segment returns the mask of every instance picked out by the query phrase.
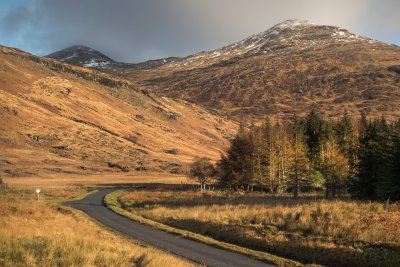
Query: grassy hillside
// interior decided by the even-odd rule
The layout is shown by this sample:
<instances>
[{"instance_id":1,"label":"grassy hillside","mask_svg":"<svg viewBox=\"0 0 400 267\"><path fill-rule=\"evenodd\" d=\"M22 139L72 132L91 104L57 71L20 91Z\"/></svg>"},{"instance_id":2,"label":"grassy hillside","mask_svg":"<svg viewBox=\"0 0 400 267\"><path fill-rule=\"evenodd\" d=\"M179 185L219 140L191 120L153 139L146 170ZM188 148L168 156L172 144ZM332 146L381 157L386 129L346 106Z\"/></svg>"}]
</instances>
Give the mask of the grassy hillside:
<instances>
[{"instance_id":1,"label":"grassy hillside","mask_svg":"<svg viewBox=\"0 0 400 267\"><path fill-rule=\"evenodd\" d=\"M227 139L236 127L235 123L209 113L205 109L189 103L156 96L141 89L134 84L114 77L91 70L60 63L50 59L39 58L12 48L0 47L0 144L2 148L0 152L0 174L13 177L32 176L49 173L70 174L88 174L104 172L128 172L155 171L179 173L184 170L186 164L199 155L217 159L228 143Z\"/></svg>"}]
</instances>

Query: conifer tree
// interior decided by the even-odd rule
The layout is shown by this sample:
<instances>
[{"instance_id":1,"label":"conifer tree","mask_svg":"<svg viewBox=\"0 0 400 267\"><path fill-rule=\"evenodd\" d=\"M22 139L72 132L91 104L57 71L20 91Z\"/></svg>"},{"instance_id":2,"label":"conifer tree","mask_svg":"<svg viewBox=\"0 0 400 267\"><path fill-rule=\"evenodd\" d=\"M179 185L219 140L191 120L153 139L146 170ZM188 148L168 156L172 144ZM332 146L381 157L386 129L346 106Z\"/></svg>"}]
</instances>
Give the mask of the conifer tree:
<instances>
[{"instance_id":1,"label":"conifer tree","mask_svg":"<svg viewBox=\"0 0 400 267\"><path fill-rule=\"evenodd\" d=\"M308 181L309 175L309 160L307 156L307 150L306 145L304 139L304 126L299 118L294 118L291 127L291 154L289 168L289 172L290 182L292 189L293 193L293 197L297 198L301 187L305 185Z\"/></svg>"},{"instance_id":2,"label":"conifer tree","mask_svg":"<svg viewBox=\"0 0 400 267\"><path fill-rule=\"evenodd\" d=\"M358 174L351 187L350 190L355 197L366 199L381 199L385 197L384 189L387 185L388 178L390 175L391 163L393 152L392 146L390 140L390 128L384 119L368 122L366 128L360 138L360 146L358 156L359 160L358 169Z\"/></svg>"},{"instance_id":3,"label":"conifer tree","mask_svg":"<svg viewBox=\"0 0 400 267\"><path fill-rule=\"evenodd\" d=\"M238 134L235 138L231 140L231 145L227 152L227 155L222 157L218 163L218 167L220 175L220 183L231 188L235 186L236 187L243 185L247 185L248 177L252 176L252 160L251 156L253 151L252 144L245 130L241 129Z\"/></svg>"},{"instance_id":4,"label":"conifer tree","mask_svg":"<svg viewBox=\"0 0 400 267\"><path fill-rule=\"evenodd\" d=\"M308 149L308 156L313 165L314 168L318 169L320 165L320 155L323 144L325 140L324 125L324 121L313 109L306 118L305 133L306 141Z\"/></svg>"}]
</instances>

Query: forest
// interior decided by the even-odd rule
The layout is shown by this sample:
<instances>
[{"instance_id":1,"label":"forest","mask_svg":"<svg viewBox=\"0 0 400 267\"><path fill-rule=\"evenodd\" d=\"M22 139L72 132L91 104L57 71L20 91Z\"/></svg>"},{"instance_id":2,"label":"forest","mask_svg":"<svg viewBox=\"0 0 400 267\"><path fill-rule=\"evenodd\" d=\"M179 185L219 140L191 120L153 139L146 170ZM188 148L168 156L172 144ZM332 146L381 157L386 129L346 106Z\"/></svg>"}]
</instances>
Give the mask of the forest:
<instances>
[{"instance_id":1,"label":"forest","mask_svg":"<svg viewBox=\"0 0 400 267\"><path fill-rule=\"evenodd\" d=\"M355 198L387 201L400 199L400 120L389 122L382 118L369 120L363 114L360 119L354 120L345 112L341 118L336 120L327 120L312 110L306 117L296 117L274 124L267 120L260 124L241 125L236 136L232 140L229 148L216 165L216 173L221 186L234 190L242 189L250 191L255 190L279 194L290 192L296 198L300 192L320 191L324 193L327 199L350 195Z\"/></svg>"}]
</instances>

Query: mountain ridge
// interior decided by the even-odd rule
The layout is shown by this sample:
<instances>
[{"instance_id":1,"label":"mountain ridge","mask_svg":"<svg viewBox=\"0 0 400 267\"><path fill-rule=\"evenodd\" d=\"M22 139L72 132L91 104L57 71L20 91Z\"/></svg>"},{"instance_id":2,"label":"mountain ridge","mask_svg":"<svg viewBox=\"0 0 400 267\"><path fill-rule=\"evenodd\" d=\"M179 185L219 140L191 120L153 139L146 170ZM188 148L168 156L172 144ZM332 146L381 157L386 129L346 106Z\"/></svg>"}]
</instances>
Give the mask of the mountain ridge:
<instances>
[{"instance_id":1,"label":"mountain ridge","mask_svg":"<svg viewBox=\"0 0 400 267\"><path fill-rule=\"evenodd\" d=\"M266 116L275 119L282 119L294 114L303 115L311 109L316 109L328 117L339 117L346 109L352 116L358 116L362 113L372 116L386 115L390 119L400 116L400 89L398 73L392 70L400 66L400 47L357 35L339 27L313 24L307 21L297 20L289 20L278 24L265 31L215 50L201 52L169 61L161 59L162 63L145 69L133 65L117 64L105 71L128 79L148 90L160 95L184 100L202 105L222 115L237 119L244 117L258 120Z\"/></svg>"},{"instance_id":2,"label":"mountain ridge","mask_svg":"<svg viewBox=\"0 0 400 267\"><path fill-rule=\"evenodd\" d=\"M152 67L156 68L173 63L178 63L181 61L189 60L201 54L210 54L209 58L215 58L219 56L219 53L227 52L228 54L237 51L239 55L249 52L257 53L255 51L259 50L265 46L271 39L271 37L277 36L288 31L294 31L312 27L319 27L323 28L334 29L333 37L340 41L349 42L357 40L365 40L372 44L376 42L392 46L396 46L397 45L381 42L371 38L361 36L353 33L341 27L325 25L318 25L307 20L297 19L289 19L275 25L264 31L248 36L248 37L238 41L216 49L198 52L193 54L182 57L170 57L148 60L143 62L135 63L118 62L111 59L102 53L92 48L81 45L76 45L57 51L46 56L66 63L87 67L96 68L104 68L101 66L91 65L85 66L86 62L70 62L63 60L59 53L64 51L71 53L71 50L83 50L82 47L89 51L94 51L104 56L112 63L122 64L132 68L143 65L147 63L154 63ZM278 40L285 43L285 39Z\"/></svg>"}]
</instances>

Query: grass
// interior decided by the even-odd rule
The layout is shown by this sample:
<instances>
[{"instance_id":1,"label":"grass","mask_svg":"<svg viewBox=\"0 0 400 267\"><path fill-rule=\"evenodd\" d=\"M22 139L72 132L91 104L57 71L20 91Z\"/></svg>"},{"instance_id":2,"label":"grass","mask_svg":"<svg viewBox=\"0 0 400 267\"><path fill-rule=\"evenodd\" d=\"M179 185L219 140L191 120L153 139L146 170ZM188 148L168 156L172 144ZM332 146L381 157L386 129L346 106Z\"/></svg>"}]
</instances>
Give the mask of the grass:
<instances>
[{"instance_id":1,"label":"grass","mask_svg":"<svg viewBox=\"0 0 400 267\"><path fill-rule=\"evenodd\" d=\"M168 232L179 235L211 245L236 252L253 257L254 258L281 266L299 266L303 265L295 261L286 259L264 252L256 251L251 249L228 243L219 241L213 238L203 235L169 226L165 224L154 221L143 217L134 213L129 212L122 208L119 199L120 197L128 192L125 190L119 190L113 192L109 194L105 197L105 202L107 206L115 212L119 214L127 217L133 220L162 230Z\"/></svg>"},{"instance_id":2,"label":"grass","mask_svg":"<svg viewBox=\"0 0 400 267\"><path fill-rule=\"evenodd\" d=\"M58 173L42 174L39 176L15 177L3 177L3 182L13 188L29 188L36 189L38 185L40 188L63 189L73 188L75 189L84 185L85 187L90 186L96 187L101 186L113 186L117 184L126 184L149 183L178 184L187 180L186 176L168 173L144 172L116 173L109 172L111 173L85 174L68 174Z\"/></svg>"},{"instance_id":3,"label":"grass","mask_svg":"<svg viewBox=\"0 0 400 267\"><path fill-rule=\"evenodd\" d=\"M152 220L167 226L180 229L209 237L223 242L227 242L251 249L267 252L299 261L303 263L313 263L331 266L400 266L400 205L371 202L335 201L328 201L309 196L294 200L286 196L277 197L254 193L252 194L221 192L201 193L197 191L165 190L152 188L152 190L139 190L121 193L118 199L119 205L132 214L145 220Z\"/></svg>"},{"instance_id":4,"label":"grass","mask_svg":"<svg viewBox=\"0 0 400 267\"><path fill-rule=\"evenodd\" d=\"M72 188L70 189L51 189L43 190L43 199L37 203L35 192L33 195L31 189L13 189L0 191L0 266L175 266L194 266L191 263L156 249L137 243L108 231L91 220L81 212L56 204L70 197L80 198L87 194L86 189Z\"/></svg>"}]
</instances>

